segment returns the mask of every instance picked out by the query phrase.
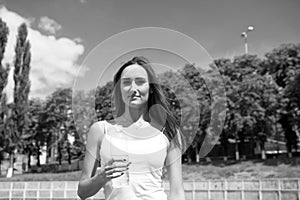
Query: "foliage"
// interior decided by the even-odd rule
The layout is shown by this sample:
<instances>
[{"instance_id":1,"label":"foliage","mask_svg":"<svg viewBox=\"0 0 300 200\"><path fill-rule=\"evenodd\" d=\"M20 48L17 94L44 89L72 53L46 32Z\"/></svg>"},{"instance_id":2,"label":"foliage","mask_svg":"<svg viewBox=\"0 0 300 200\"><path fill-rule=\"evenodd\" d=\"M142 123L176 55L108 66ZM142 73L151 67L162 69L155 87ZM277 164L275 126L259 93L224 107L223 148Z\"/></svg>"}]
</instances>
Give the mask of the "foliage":
<instances>
[{"instance_id":1,"label":"foliage","mask_svg":"<svg viewBox=\"0 0 300 200\"><path fill-rule=\"evenodd\" d=\"M300 127L300 71L295 77L293 81L288 85L285 91L285 96L289 99L290 103L290 109L294 112L292 112L294 115L294 121L293 123L298 126L299 129Z\"/></svg>"},{"instance_id":2,"label":"foliage","mask_svg":"<svg viewBox=\"0 0 300 200\"><path fill-rule=\"evenodd\" d=\"M113 111L114 107L113 106L114 104L112 96L113 90L113 84L111 81L102 87L98 86L95 93L95 108L98 120L109 120L113 118Z\"/></svg>"},{"instance_id":3,"label":"foliage","mask_svg":"<svg viewBox=\"0 0 300 200\"><path fill-rule=\"evenodd\" d=\"M74 121L76 129L75 134L75 140L74 145L72 149L77 156L80 156L81 153L84 152L84 146L89 128L97 119L96 120L95 105L95 100L94 102L95 96L94 92L96 91L92 90L87 93L83 91L79 91L73 92L72 104L73 116Z\"/></svg>"},{"instance_id":4,"label":"foliage","mask_svg":"<svg viewBox=\"0 0 300 200\"><path fill-rule=\"evenodd\" d=\"M300 69L300 44L283 44L276 48L272 50L272 51L265 54L266 59L265 64L267 70L272 76L276 82L279 86L284 88L294 80L295 75L299 73Z\"/></svg>"},{"instance_id":5,"label":"foliage","mask_svg":"<svg viewBox=\"0 0 300 200\"><path fill-rule=\"evenodd\" d=\"M267 71L273 78L278 86L282 87L282 97L279 102L278 108L280 111L280 117L279 121L284 131L286 141L289 152L291 152L292 146L297 147L298 140L296 132L298 128L299 132L299 115L300 115L299 110L300 110L299 103L299 85L300 63L300 44L284 44L266 54L267 59L265 63Z\"/></svg>"},{"instance_id":6,"label":"foliage","mask_svg":"<svg viewBox=\"0 0 300 200\"><path fill-rule=\"evenodd\" d=\"M276 110L278 106L278 97L277 85L273 83L269 76L264 73L264 62L255 55L244 55L235 57L232 62L228 59L223 59L215 60L215 64L219 67L220 71L223 76L226 87L227 103L227 116L225 126L223 131L221 143L226 146L228 138L232 138L239 139L242 143L247 139L253 142L255 140L260 140L263 146L265 141L266 136L274 136L276 117Z\"/></svg>"},{"instance_id":7,"label":"foliage","mask_svg":"<svg viewBox=\"0 0 300 200\"><path fill-rule=\"evenodd\" d=\"M6 133L8 141L7 142L6 150L10 155L10 167L13 167L13 162L14 151L17 149L21 150L23 145L22 136L26 133L27 129L28 95L29 95L30 85L29 75L31 55L30 50L30 44L27 38L28 33L26 24L24 23L18 28L18 32L17 39L15 48L14 71L14 76L13 74L14 82L14 91L13 104L9 107L9 111L11 108L11 113L12 114L8 113L6 121Z\"/></svg>"},{"instance_id":8,"label":"foliage","mask_svg":"<svg viewBox=\"0 0 300 200\"><path fill-rule=\"evenodd\" d=\"M27 137L23 137L24 141L24 152L28 154L28 168L30 168L31 167L30 158L31 155L36 155L37 157L37 166L40 166L40 161L39 157L40 153L40 147L43 145L47 142L47 133L44 129L43 117L45 107L44 103L41 99L35 98L37 99L32 99L29 101L28 120L28 126Z\"/></svg>"},{"instance_id":9,"label":"foliage","mask_svg":"<svg viewBox=\"0 0 300 200\"><path fill-rule=\"evenodd\" d=\"M0 21L0 165L3 158L3 154L5 149L6 143L6 136L5 131L6 127L5 122L8 111L6 103L6 95L2 93L5 87L6 87L8 78L9 70L10 70L8 64L5 68L2 64L2 61L4 56L6 44L7 42L8 28L5 22L3 22L1 18ZM0 173L1 175L1 170Z\"/></svg>"},{"instance_id":10,"label":"foliage","mask_svg":"<svg viewBox=\"0 0 300 200\"><path fill-rule=\"evenodd\" d=\"M0 19L0 98L1 100L3 90L5 87L7 83L7 80L9 71L9 67L8 65L5 67L3 66L2 61L4 56L6 44L7 42L8 28L5 22L2 21L2 19Z\"/></svg>"},{"instance_id":11,"label":"foliage","mask_svg":"<svg viewBox=\"0 0 300 200\"><path fill-rule=\"evenodd\" d=\"M45 111L42 115L42 120L44 125L43 129L48 133L47 144L47 149L49 149L57 147L58 151L58 156L59 162L61 162L62 156L62 148L65 142L67 142L67 132L64 131L66 124L70 125L69 122L68 110L71 110L72 92L70 88L59 88L51 94L47 99L45 105Z\"/></svg>"}]
</instances>

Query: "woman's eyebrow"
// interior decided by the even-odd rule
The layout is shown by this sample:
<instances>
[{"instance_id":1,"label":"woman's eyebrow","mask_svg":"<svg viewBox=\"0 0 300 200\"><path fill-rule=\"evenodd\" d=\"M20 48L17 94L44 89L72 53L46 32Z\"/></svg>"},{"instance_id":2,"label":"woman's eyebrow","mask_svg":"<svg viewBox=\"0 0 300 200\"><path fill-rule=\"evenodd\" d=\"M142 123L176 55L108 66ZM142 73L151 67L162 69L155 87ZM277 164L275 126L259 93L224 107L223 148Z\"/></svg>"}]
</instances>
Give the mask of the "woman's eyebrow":
<instances>
[{"instance_id":1,"label":"woman's eyebrow","mask_svg":"<svg viewBox=\"0 0 300 200\"><path fill-rule=\"evenodd\" d=\"M147 78L143 77L137 77L136 80L145 80Z\"/></svg>"},{"instance_id":2,"label":"woman's eyebrow","mask_svg":"<svg viewBox=\"0 0 300 200\"><path fill-rule=\"evenodd\" d=\"M146 80L146 77L136 77L135 80ZM124 77L124 78L121 79L123 80L131 80L131 78Z\"/></svg>"},{"instance_id":3,"label":"woman's eyebrow","mask_svg":"<svg viewBox=\"0 0 300 200\"><path fill-rule=\"evenodd\" d=\"M125 78L127 77L123 78L121 79L123 80L131 80L131 78Z\"/></svg>"}]
</instances>

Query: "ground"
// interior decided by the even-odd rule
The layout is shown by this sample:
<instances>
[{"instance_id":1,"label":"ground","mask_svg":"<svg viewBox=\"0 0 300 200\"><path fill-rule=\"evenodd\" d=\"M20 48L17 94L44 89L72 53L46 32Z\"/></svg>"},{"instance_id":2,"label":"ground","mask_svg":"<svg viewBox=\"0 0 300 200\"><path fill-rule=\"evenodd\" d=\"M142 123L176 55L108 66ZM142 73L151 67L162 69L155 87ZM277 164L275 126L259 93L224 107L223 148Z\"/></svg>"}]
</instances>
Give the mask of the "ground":
<instances>
[{"instance_id":1,"label":"ground","mask_svg":"<svg viewBox=\"0 0 300 200\"><path fill-rule=\"evenodd\" d=\"M206 162L190 164L183 164L183 181L193 181L209 179L252 179L275 178L300 178L300 157L288 159L287 158L275 159L260 160L238 161L226 161L228 162L220 161L214 161L207 163ZM78 181L81 173L81 171L73 171L75 172L59 173L40 173L28 174L16 175L12 178L9 179L2 176L0 179L0 181Z\"/></svg>"}]
</instances>

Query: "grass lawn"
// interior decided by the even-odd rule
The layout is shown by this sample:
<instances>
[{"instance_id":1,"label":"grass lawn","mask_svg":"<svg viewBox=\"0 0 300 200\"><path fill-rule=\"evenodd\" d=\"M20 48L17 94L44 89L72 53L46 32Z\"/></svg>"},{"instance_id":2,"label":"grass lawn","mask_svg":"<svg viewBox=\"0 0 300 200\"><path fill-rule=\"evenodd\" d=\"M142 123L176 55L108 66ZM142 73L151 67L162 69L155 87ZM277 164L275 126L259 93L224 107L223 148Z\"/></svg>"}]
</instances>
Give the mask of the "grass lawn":
<instances>
[{"instance_id":1,"label":"grass lawn","mask_svg":"<svg viewBox=\"0 0 300 200\"><path fill-rule=\"evenodd\" d=\"M209 179L252 179L275 178L300 178L300 158L299 158L286 159L288 158L260 160L240 161L226 161L228 162L220 161L213 161L209 163L191 164L183 164L183 181L193 181ZM75 172L59 173L41 173L29 174L15 175L10 179L3 177L0 178L0 181L78 181L81 173L81 171L73 171Z\"/></svg>"},{"instance_id":2,"label":"grass lawn","mask_svg":"<svg viewBox=\"0 0 300 200\"><path fill-rule=\"evenodd\" d=\"M187 165L183 166L183 180L186 181L200 180L211 179L254 179L277 178L300 178L300 158L295 159L286 159L280 160L270 159L263 161L260 160L242 161L239 162L233 161L225 163L220 161L198 165Z\"/></svg>"}]
</instances>

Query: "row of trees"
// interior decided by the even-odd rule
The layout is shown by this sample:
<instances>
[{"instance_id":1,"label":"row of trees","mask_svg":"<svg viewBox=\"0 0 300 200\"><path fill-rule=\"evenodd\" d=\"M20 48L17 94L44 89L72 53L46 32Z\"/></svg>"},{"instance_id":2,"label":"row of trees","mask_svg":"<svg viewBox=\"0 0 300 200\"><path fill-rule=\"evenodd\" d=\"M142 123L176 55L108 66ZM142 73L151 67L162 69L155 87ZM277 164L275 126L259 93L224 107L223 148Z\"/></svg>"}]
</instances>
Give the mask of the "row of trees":
<instances>
[{"instance_id":1,"label":"row of trees","mask_svg":"<svg viewBox=\"0 0 300 200\"><path fill-rule=\"evenodd\" d=\"M175 114L180 118L181 116L182 128L188 142L192 142L190 149L194 149L198 158L207 155L208 152L200 148L210 142L213 147L218 140L223 147L224 152L223 156L227 157L228 151L229 139L235 140L236 159L240 158L239 146L247 142L251 144L253 155L255 144L259 143L262 153L262 157L265 158L265 142L269 139L276 141L286 142L288 155L292 156L292 149L297 150L298 145L300 121L300 44L285 44L265 54L265 58L262 59L255 55L246 55L236 56L233 60L224 58L214 60L210 67L214 70L205 71L194 65L188 64L178 71L171 71L160 74L159 78ZM96 108L100 120L112 118L111 99L112 83L110 82L104 86L97 89L96 96ZM200 111L199 116L188 116L192 111L190 110L184 112L185 104L192 103L189 93L185 88L184 80L188 82L197 96L198 105ZM221 91L223 83L225 87L226 98L220 99L215 103L212 97L213 94L208 85L215 87L213 92ZM217 129L209 128L213 120L218 120L224 117L224 113L226 118L223 128L221 121L218 128L222 127L222 134L220 135ZM226 114L221 108L219 113L212 113L218 103L222 105L222 100L226 107ZM195 117L199 123L189 123ZM220 71L222 80L216 73L216 70ZM191 124L190 128L185 130L184 128L187 124ZM196 132L196 134L190 135L191 132ZM209 151L212 148L205 148Z\"/></svg>"},{"instance_id":2,"label":"row of trees","mask_svg":"<svg viewBox=\"0 0 300 200\"><path fill-rule=\"evenodd\" d=\"M181 122L183 131L190 149L194 149L198 158L207 155L216 142L220 141L224 150L223 156L227 156L229 139L233 139L236 143L236 154L238 159L239 155L238 142L243 144L247 141L254 143L259 141L263 150L267 137L276 140L286 141L288 151L291 152L293 148L297 149L298 133L300 125L300 93L299 89L300 79L300 44L285 44L265 54L265 58L261 59L254 55L243 55L230 59L223 58L214 60L210 65L211 70L206 71L192 64L185 65L182 69L175 71L169 71L159 75L159 80L170 103L172 110ZM28 167L32 166L30 160L31 155L37 155L37 165L40 165L39 156L41 147L46 146L49 155L53 158L54 148L57 153L57 160L61 163L64 151L70 164L72 156L80 156L84 151L84 146L87 131L92 123L97 120L112 119L113 115L112 93L113 87L111 82L88 92L78 91L74 92L69 88L60 88L55 91L44 100L38 99L27 100L30 89L29 73L30 69L30 45L27 39L27 27L23 23L19 28L15 50L14 69L14 102L8 105L4 91L7 81L10 66L2 64L3 57L7 40L8 29L5 23L0 20L0 59L1 65L0 82L1 107L0 124L1 161L3 153L11 154L11 168L13 164L13 156L16 151L28 154ZM68 139L68 135L75 136L75 142L71 145ZM215 126L211 126L212 121L216 122ZM226 92L226 96L219 95ZM217 96L216 101L213 97Z\"/></svg>"},{"instance_id":3,"label":"row of trees","mask_svg":"<svg viewBox=\"0 0 300 200\"><path fill-rule=\"evenodd\" d=\"M228 138L232 137L238 140L242 143L247 139L253 143L257 139L260 143L263 154L264 152L264 145L268 137L277 140L286 141L288 151L290 156L293 148L297 149L299 125L300 110L299 103L299 90L300 64L299 60L300 56L300 45L290 44L286 44L279 47L270 52L265 54L266 59L261 59L254 55L246 55L235 57L232 61L228 59L219 59L214 62L219 68L224 78L228 100L228 109L227 118L221 140L226 155ZM280 133L278 127L281 127L282 131Z\"/></svg>"}]
</instances>

